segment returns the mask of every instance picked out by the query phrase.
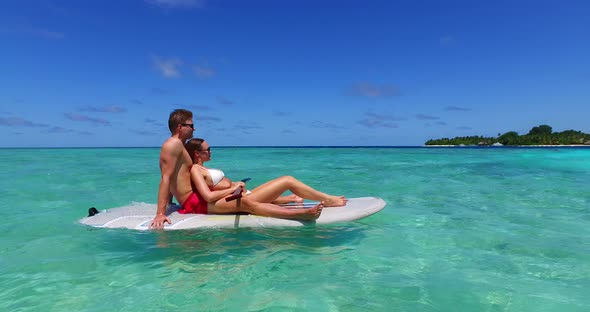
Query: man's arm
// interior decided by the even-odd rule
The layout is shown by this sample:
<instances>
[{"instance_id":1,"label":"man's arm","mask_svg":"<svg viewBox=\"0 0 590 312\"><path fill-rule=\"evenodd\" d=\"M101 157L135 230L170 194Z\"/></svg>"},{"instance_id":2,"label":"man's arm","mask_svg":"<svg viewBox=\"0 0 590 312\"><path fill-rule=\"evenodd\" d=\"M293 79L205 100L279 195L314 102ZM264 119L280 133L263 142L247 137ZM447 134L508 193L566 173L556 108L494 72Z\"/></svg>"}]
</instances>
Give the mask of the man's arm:
<instances>
[{"instance_id":1,"label":"man's arm","mask_svg":"<svg viewBox=\"0 0 590 312\"><path fill-rule=\"evenodd\" d=\"M170 202L172 197L170 191L170 180L174 173L177 164L178 158L175 154L175 148L167 142L163 145L160 157L161 180L159 185L156 215L151 224L151 228L162 228L165 222L171 223L170 219L165 214L168 203Z\"/></svg>"},{"instance_id":2,"label":"man's arm","mask_svg":"<svg viewBox=\"0 0 590 312\"><path fill-rule=\"evenodd\" d=\"M162 174L161 180L159 186L157 205L157 215L165 214L167 206L170 202L172 197L170 191L169 192L170 184L170 176L169 176Z\"/></svg>"}]
</instances>

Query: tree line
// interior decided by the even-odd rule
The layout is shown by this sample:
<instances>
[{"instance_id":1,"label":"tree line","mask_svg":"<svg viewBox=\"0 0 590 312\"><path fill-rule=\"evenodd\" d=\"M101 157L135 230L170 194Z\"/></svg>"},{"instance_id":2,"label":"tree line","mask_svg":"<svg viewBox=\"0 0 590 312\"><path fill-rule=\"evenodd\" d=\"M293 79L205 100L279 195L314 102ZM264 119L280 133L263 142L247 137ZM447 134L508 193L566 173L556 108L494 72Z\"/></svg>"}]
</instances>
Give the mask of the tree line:
<instances>
[{"instance_id":1,"label":"tree line","mask_svg":"<svg viewBox=\"0 0 590 312\"><path fill-rule=\"evenodd\" d=\"M498 143L505 145L573 145L583 144L590 145L590 134L584 133L580 131L571 130L567 130L560 132L553 132L551 127L547 125L540 125L532 128L527 134L520 135L515 131L510 131L503 134L499 133L497 137L469 136L450 138L432 139L427 141L424 145L491 145Z\"/></svg>"}]
</instances>

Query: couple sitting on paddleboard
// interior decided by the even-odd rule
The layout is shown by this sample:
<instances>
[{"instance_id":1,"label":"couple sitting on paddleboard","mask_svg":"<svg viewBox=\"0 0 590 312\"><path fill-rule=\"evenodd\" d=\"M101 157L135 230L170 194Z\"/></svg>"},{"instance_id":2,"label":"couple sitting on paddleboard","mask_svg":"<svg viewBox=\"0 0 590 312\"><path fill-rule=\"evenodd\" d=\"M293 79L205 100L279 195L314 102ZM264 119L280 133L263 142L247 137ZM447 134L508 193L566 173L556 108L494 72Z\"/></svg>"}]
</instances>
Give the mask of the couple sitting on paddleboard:
<instances>
[{"instance_id":1,"label":"couple sitting on paddleboard","mask_svg":"<svg viewBox=\"0 0 590 312\"><path fill-rule=\"evenodd\" d=\"M160 151L160 165L161 177L158 193L158 199L156 215L150 224L150 228L163 228L165 223L171 223L166 213L166 208L174 196L183 207L178 212L185 213L202 213L225 214L244 212L257 215L290 219L313 220L319 217L324 206L344 206L347 201L344 197L329 195L318 191L306 185L292 177L282 177L268 182L252 190L250 194L242 196L240 200L226 201L226 197L230 195L239 188L244 191L244 182L232 182L224 176L222 171L204 168L203 163L210 160L210 150L206 141L200 140L186 142L193 137L194 127L192 112L182 109L177 109L170 113L168 124L171 135L163 144ZM277 205L281 203L290 202L301 203L303 199L316 200L321 202L308 210L302 206L291 209ZM288 189L294 194L290 196L280 196ZM189 150L185 149L185 141Z\"/></svg>"},{"instance_id":2,"label":"couple sitting on paddleboard","mask_svg":"<svg viewBox=\"0 0 590 312\"><path fill-rule=\"evenodd\" d=\"M312 220L318 218L324 206L344 206L347 200L343 197L330 195L318 191L290 176L284 176L267 182L249 191L245 191L245 182L233 182L227 178L221 170L204 167L204 163L211 160L211 149L207 141L195 137L186 142L185 147L193 162L190 172L193 192L183 203L179 213L200 213L227 214L239 212L246 212L251 214L291 219ZM278 206L279 204L294 203L302 203L304 199L320 201L321 202L310 209L295 205L291 208ZM232 201L226 201L226 197L233 194L237 190L243 193L240 202ZM294 194L287 196L281 195L288 190Z\"/></svg>"}]
</instances>

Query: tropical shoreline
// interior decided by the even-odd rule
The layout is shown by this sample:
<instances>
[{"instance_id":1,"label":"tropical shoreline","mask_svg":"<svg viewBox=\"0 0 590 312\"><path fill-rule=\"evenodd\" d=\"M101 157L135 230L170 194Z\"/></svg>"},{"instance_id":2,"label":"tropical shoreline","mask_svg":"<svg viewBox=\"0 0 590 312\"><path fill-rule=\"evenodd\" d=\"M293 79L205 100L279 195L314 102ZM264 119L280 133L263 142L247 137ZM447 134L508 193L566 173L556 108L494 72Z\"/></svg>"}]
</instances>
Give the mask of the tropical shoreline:
<instances>
[{"instance_id":1,"label":"tropical shoreline","mask_svg":"<svg viewBox=\"0 0 590 312\"><path fill-rule=\"evenodd\" d=\"M489 148L501 148L522 147L590 147L590 145L582 144L571 144L567 145L504 145L500 146L482 145L423 145L423 147L460 147L458 148L464 147L468 147Z\"/></svg>"},{"instance_id":2,"label":"tropical shoreline","mask_svg":"<svg viewBox=\"0 0 590 312\"><path fill-rule=\"evenodd\" d=\"M498 133L498 137L487 137L474 135L449 138L431 139L424 143L424 145L431 146L451 145L468 146L478 145L479 146L535 146L545 147L562 146L581 146L590 145L590 134L584 133L580 131L571 130L567 130L559 132L553 132L553 128L548 125L540 125L534 127L526 134L520 135L515 131L510 131L503 134Z\"/></svg>"}]
</instances>

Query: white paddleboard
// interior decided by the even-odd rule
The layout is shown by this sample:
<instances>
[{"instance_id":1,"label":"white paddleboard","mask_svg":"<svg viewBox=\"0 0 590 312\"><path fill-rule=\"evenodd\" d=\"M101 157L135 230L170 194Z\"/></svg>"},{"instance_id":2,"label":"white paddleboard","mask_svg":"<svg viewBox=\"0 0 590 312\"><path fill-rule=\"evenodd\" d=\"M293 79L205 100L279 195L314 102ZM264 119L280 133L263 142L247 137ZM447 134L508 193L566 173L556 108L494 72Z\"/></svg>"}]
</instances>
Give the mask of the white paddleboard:
<instances>
[{"instance_id":1,"label":"white paddleboard","mask_svg":"<svg viewBox=\"0 0 590 312\"><path fill-rule=\"evenodd\" d=\"M208 214L180 214L176 211L181 207L174 205L169 206L167 214L172 223L164 225L166 230L176 230L202 228L234 228L257 227L282 227L303 226L313 224L326 224L351 221L369 216L383 209L386 204L381 198L373 197L363 197L361 198L350 198L345 206L339 207L325 207L317 220L311 221L290 220L245 214L230 214L226 215ZM123 228L139 230L148 230L151 222L156 212L156 204L135 203L128 206L104 210L94 215L79 220L80 223L97 228Z\"/></svg>"}]
</instances>

